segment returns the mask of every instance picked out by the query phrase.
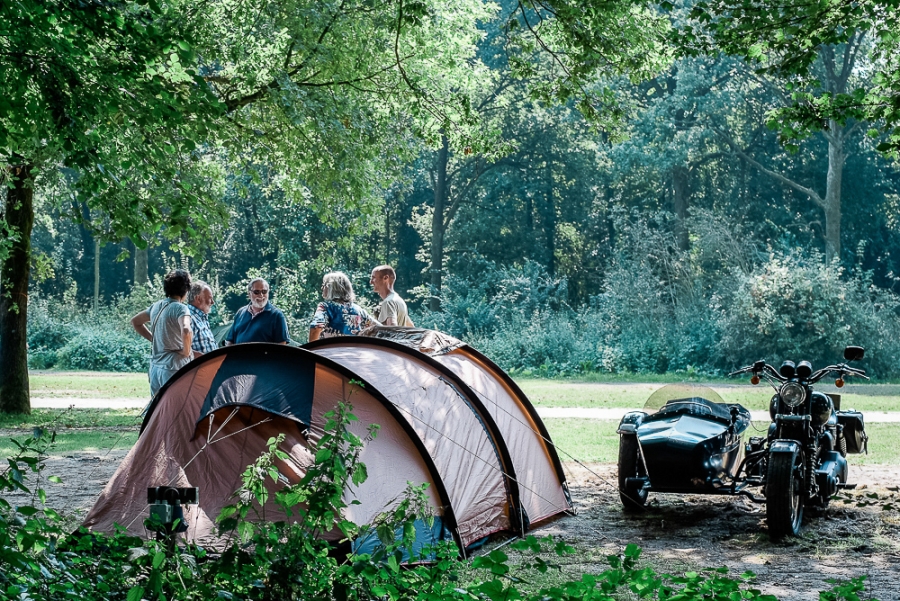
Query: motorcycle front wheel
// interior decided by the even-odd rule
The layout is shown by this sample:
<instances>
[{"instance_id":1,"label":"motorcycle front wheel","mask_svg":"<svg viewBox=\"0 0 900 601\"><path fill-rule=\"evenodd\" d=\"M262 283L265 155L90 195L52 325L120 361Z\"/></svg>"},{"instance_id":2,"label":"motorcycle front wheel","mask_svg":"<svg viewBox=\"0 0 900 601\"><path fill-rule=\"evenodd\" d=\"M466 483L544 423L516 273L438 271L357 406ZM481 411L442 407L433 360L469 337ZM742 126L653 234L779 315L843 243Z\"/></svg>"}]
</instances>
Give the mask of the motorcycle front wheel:
<instances>
[{"instance_id":1,"label":"motorcycle front wheel","mask_svg":"<svg viewBox=\"0 0 900 601\"><path fill-rule=\"evenodd\" d=\"M618 484L621 502L626 510L635 510L643 508L648 498L648 491L642 488L636 490L627 488L627 479L631 477L642 477L647 475L640 454L639 444L635 435L621 435L620 440L618 462Z\"/></svg>"},{"instance_id":2,"label":"motorcycle front wheel","mask_svg":"<svg viewBox=\"0 0 900 601\"><path fill-rule=\"evenodd\" d=\"M774 453L769 456L766 490L766 515L771 538L779 539L785 536L794 536L799 534L803 515L803 494L802 453Z\"/></svg>"}]
</instances>

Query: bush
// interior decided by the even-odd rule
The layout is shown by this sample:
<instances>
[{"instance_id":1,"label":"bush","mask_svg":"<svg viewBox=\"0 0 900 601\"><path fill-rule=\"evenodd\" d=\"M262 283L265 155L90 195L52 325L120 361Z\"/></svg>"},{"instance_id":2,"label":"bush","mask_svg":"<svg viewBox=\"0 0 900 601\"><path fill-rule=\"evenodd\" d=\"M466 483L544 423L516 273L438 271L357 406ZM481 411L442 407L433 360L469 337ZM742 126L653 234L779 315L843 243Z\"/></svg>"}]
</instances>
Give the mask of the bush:
<instances>
[{"instance_id":1,"label":"bush","mask_svg":"<svg viewBox=\"0 0 900 601\"><path fill-rule=\"evenodd\" d=\"M511 373L547 377L572 375L597 370L603 361L603 349L602 328L583 328L585 323L596 324L600 316L596 311L586 309L582 312L564 311L559 312L539 311L527 317L515 316L502 323L490 334L476 333L466 338L469 343Z\"/></svg>"},{"instance_id":2,"label":"bush","mask_svg":"<svg viewBox=\"0 0 900 601\"><path fill-rule=\"evenodd\" d=\"M135 372L146 371L149 366L150 349L148 343L136 335L131 329L129 322L131 316L149 305L146 289L140 289L138 293L129 297L118 297L115 302L96 313L84 309L74 301L74 293L54 302L44 299L35 299L30 303L28 318L29 369L48 369L52 368L77 370Z\"/></svg>"},{"instance_id":3,"label":"bush","mask_svg":"<svg viewBox=\"0 0 900 601\"><path fill-rule=\"evenodd\" d=\"M732 267L711 260L702 240L696 241L691 251L680 251L665 230L634 223L626 227L626 248L615 256L602 291L586 306L571 308L566 302L566 280L554 280L538 264L527 262L523 267L500 267L482 260L472 280L449 275L442 296L443 313L425 312L416 316L416 322L461 338L513 373L546 376L563 376L592 371L655 373L682 371L721 374L763 358L776 365L785 359L810 360L816 368L841 360L843 347L850 344L865 346L868 358L860 365L879 378L900 377L899 297L872 284L870 274L845 274L838 265L825 265L819 255L792 254L763 257L756 268L746 257L755 255L737 250L727 257ZM719 240L724 237L721 227L709 234Z\"/></svg>"},{"instance_id":4,"label":"bush","mask_svg":"<svg viewBox=\"0 0 900 601\"><path fill-rule=\"evenodd\" d=\"M290 523L248 520L270 500L266 480L279 480L275 463L288 457L280 448L284 436L272 438L267 451L244 471L242 489L216 519L222 532L234 534L221 552L211 553L191 544L180 548L157 540L143 540L118 532L109 535L81 530L71 535L65 516L44 505L46 490L30 488L29 475L40 479L55 434L37 429L0 472L0 598L52 601L67 599L166 599L185 601L199 599L291 600L438 599L450 601L529 599L550 600L648 598L696 600L707 599L777 600L752 587L755 576L748 571L737 578L728 577L727 568L704 569L678 574L659 573L641 559L641 548L629 543L618 554L608 555L604 568L573 576L563 573L560 563L578 551L566 542L527 535L509 545L520 556L517 562L498 547L467 562L459 558L455 544L446 542L417 557L414 551L415 521L430 519L424 486L413 486L396 505L368 526L359 526L341 517L347 505L344 496L350 482L357 486L366 480L366 467L358 460L365 441L347 429L353 418L344 404L326 416L329 423L313 451L314 460L299 483L284 486L274 494L275 501L292 516ZM351 540L359 535L375 534L380 543L371 554L338 551L320 538L319 533L339 530ZM864 588L864 576L843 582L833 581L833 589L820 594L821 599L859 599ZM32 495L32 504L14 505L3 497L13 491ZM551 570L560 573L560 578L547 578ZM373 425L365 439L376 434ZM412 562L400 568L406 557Z\"/></svg>"},{"instance_id":5,"label":"bush","mask_svg":"<svg viewBox=\"0 0 900 601\"><path fill-rule=\"evenodd\" d=\"M817 367L841 361L843 347L852 344L864 346L868 352L864 365L874 376L896 377L900 368L896 363L900 350L897 334L900 329L900 317L895 313L899 301L893 294L872 285L867 273L844 276L838 265L826 265L815 257L807 262L801 257L788 255L784 257L774 256L757 270L736 282L733 292L721 294L719 317L722 333L719 342L719 364L727 369L762 359L773 363L788 359L796 361L807 359Z\"/></svg>"},{"instance_id":6,"label":"bush","mask_svg":"<svg viewBox=\"0 0 900 601\"><path fill-rule=\"evenodd\" d=\"M76 335L58 352L58 362L55 366L61 369L99 371L134 372L148 371L149 367L150 350L147 342L133 334L102 327L96 328L83 328L78 330Z\"/></svg>"},{"instance_id":7,"label":"bush","mask_svg":"<svg viewBox=\"0 0 900 601\"><path fill-rule=\"evenodd\" d=\"M441 293L441 312L424 311L417 316L417 323L440 330L457 337L490 335L514 322L523 323L537 313L564 311L569 309L566 299L568 293L566 279L553 279L542 265L527 259L523 266L499 267L494 263L475 256L473 260L472 274L467 277L448 275Z\"/></svg>"},{"instance_id":8,"label":"bush","mask_svg":"<svg viewBox=\"0 0 900 601\"><path fill-rule=\"evenodd\" d=\"M77 328L52 316L45 301L40 300L30 304L28 312L28 332L27 336L29 369L48 369L56 366L58 359L58 353L71 339L77 335Z\"/></svg>"}]
</instances>

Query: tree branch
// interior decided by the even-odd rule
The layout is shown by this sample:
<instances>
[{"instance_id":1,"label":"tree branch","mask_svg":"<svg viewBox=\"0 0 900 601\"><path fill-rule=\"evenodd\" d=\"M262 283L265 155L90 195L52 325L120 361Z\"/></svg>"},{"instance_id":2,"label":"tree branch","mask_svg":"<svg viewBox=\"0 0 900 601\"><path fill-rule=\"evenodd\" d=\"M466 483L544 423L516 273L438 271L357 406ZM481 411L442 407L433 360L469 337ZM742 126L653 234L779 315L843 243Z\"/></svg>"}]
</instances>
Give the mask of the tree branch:
<instances>
[{"instance_id":1,"label":"tree branch","mask_svg":"<svg viewBox=\"0 0 900 601\"><path fill-rule=\"evenodd\" d=\"M754 159L741 149L731 137L724 131L714 128L718 135L722 138L735 154L761 172L778 181L806 195L817 205L823 209L827 208L824 200L815 190L806 187L777 172L767 168Z\"/></svg>"}]
</instances>

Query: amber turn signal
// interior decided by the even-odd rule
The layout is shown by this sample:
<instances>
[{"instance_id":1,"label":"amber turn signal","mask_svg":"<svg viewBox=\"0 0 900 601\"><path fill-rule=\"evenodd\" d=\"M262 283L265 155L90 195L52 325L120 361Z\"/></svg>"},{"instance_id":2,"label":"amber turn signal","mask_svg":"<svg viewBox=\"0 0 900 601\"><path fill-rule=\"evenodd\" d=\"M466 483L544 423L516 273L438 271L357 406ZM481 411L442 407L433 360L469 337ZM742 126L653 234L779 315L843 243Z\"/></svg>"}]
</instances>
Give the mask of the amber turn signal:
<instances>
[{"instance_id":1,"label":"amber turn signal","mask_svg":"<svg viewBox=\"0 0 900 601\"><path fill-rule=\"evenodd\" d=\"M843 379L839 378L835 381L835 385L837 388L841 388L844 386L845 382Z\"/></svg>"},{"instance_id":2,"label":"amber turn signal","mask_svg":"<svg viewBox=\"0 0 900 601\"><path fill-rule=\"evenodd\" d=\"M759 376L755 375L753 375L750 380L751 384L755 385L759 384L760 380Z\"/></svg>"}]
</instances>

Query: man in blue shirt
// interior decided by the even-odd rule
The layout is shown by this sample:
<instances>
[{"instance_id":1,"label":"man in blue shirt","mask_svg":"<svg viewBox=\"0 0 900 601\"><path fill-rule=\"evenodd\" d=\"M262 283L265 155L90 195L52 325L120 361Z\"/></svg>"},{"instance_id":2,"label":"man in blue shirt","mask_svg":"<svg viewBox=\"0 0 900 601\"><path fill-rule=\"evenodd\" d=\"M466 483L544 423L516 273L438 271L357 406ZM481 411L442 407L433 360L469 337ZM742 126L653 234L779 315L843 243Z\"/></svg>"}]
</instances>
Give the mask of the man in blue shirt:
<instances>
[{"instance_id":1,"label":"man in blue shirt","mask_svg":"<svg viewBox=\"0 0 900 601\"><path fill-rule=\"evenodd\" d=\"M233 325L225 339L226 345L254 342L267 342L285 344L290 340L285 318L283 313L268 301L270 288L268 282L260 277L249 282L248 289L250 304L238 310L235 316Z\"/></svg>"},{"instance_id":2,"label":"man in blue shirt","mask_svg":"<svg viewBox=\"0 0 900 601\"><path fill-rule=\"evenodd\" d=\"M192 284L187 298L191 319L191 325L193 333L192 346L195 357L211 352L217 348L217 344L209 324L208 315L214 302L212 290L208 284L197 279Z\"/></svg>"}]
</instances>

